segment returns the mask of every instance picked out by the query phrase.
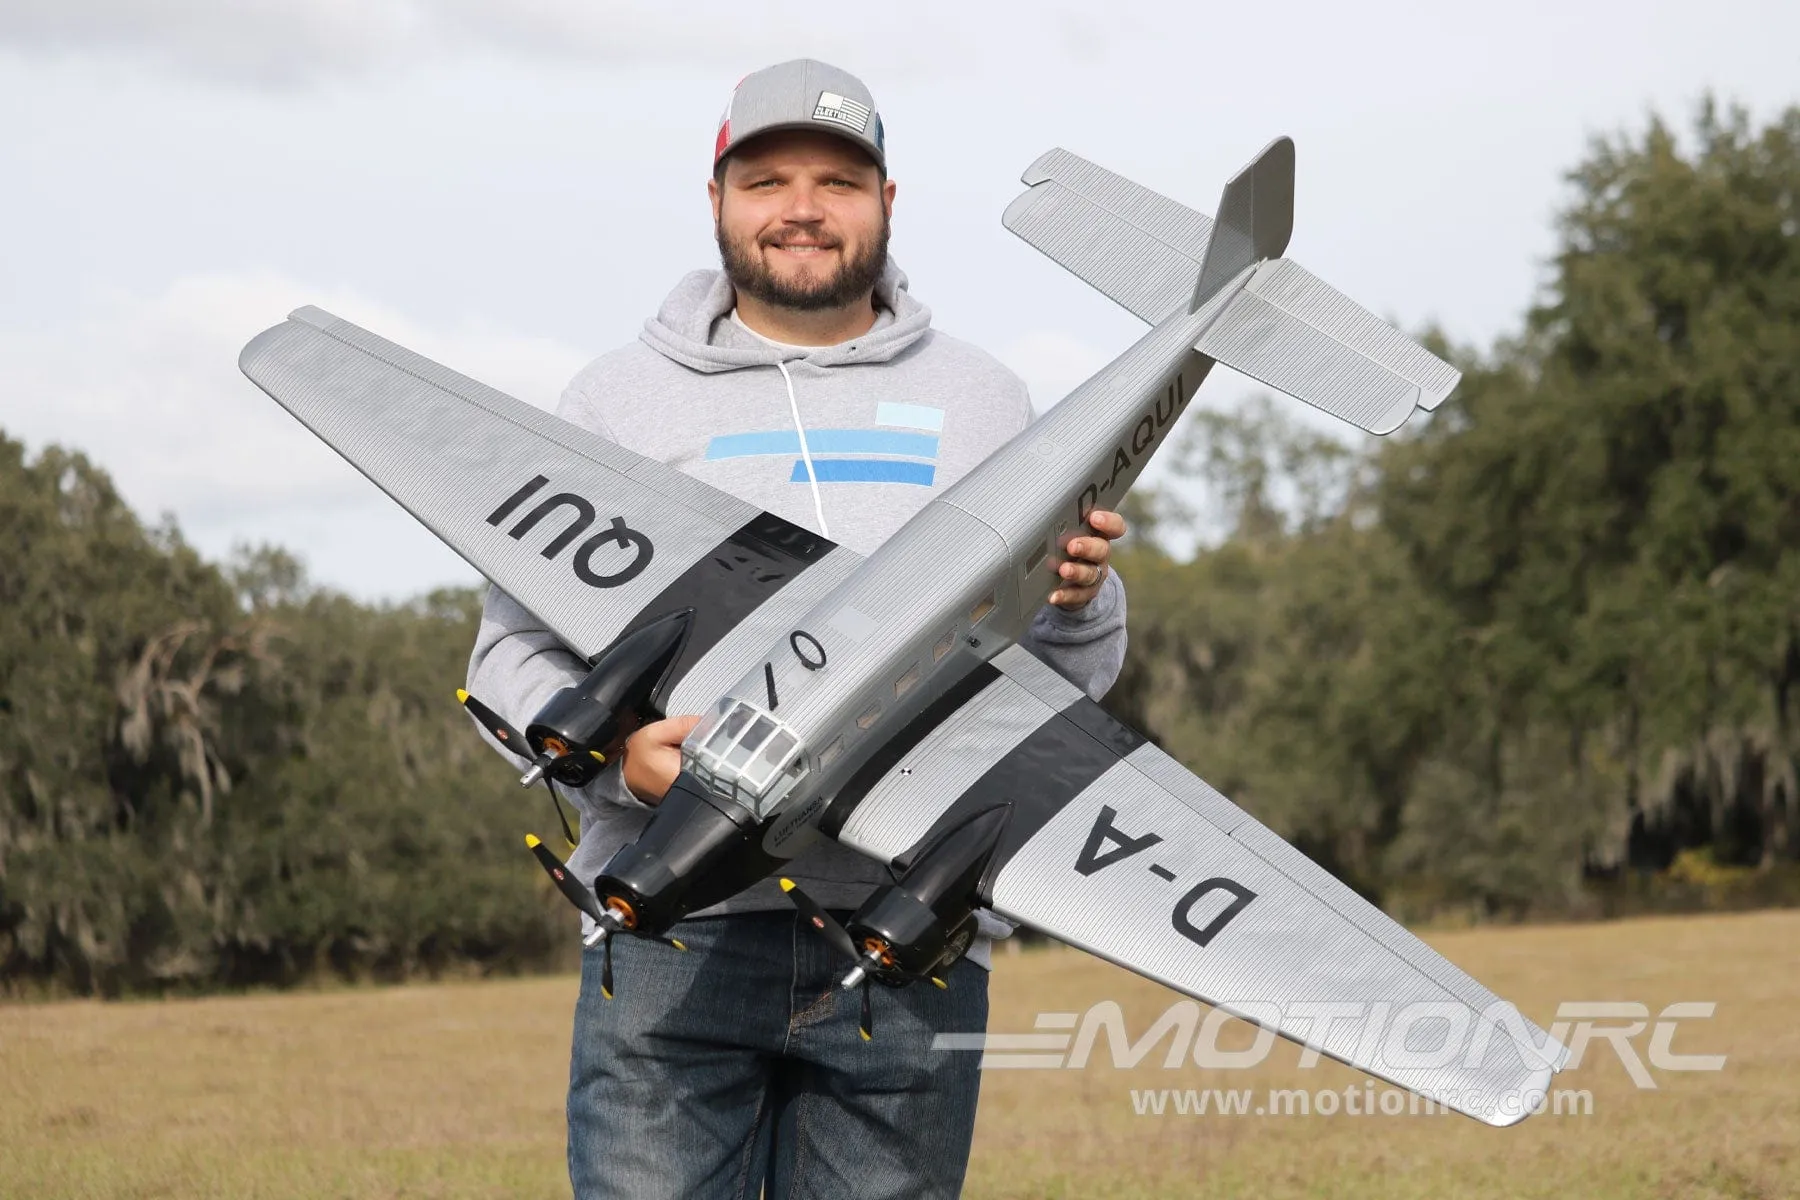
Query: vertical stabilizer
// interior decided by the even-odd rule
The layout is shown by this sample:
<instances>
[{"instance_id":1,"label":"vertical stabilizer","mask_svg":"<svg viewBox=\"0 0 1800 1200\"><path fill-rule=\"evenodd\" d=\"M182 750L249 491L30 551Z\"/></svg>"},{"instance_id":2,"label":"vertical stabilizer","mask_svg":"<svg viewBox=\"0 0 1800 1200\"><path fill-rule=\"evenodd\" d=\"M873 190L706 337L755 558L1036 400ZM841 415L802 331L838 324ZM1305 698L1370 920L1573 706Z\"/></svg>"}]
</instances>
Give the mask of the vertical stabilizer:
<instances>
[{"instance_id":1,"label":"vertical stabilizer","mask_svg":"<svg viewBox=\"0 0 1800 1200\"><path fill-rule=\"evenodd\" d=\"M1293 229L1295 149L1292 140L1284 136L1274 140L1246 167L1225 186L1189 309L1196 312L1242 270L1260 261L1283 255Z\"/></svg>"}]
</instances>

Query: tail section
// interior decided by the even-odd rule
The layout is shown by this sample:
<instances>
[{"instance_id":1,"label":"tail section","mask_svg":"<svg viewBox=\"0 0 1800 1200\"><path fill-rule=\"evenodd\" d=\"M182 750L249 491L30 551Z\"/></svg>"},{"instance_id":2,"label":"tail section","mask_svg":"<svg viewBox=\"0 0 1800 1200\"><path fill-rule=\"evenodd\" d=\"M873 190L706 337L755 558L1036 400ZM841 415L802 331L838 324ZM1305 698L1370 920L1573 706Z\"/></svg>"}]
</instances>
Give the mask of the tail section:
<instances>
[{"instance_id":1,"label":"tail section","mask_svg":"<svg viewBox=\"0 0 1800 1200\"><path fill-rule=\"evenodd\" d=\"M1292 233L1295 147L1285 136L1270 143L1223 191L1216 220L1209 218L1062 150L1052 150L1027 169L1023 181L1032 186L1006 209L1003 225L1151 325L1214 304L1217 312L1194 345L1201 353L1369 432L1388 433L1402 425L1415 408L1434 409L1458 383L1461 373L1296 264L1281 257Z\"/></svg>"}]
</instances>

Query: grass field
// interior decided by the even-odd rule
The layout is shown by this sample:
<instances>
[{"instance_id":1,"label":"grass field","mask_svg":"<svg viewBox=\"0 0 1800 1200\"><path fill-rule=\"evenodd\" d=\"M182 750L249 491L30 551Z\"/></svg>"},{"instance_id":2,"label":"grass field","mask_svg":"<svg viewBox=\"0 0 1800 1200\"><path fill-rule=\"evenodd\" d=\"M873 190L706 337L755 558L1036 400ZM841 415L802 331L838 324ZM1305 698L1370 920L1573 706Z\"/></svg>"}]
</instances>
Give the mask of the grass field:
<instances>
[{"instance_id":1,"label":"grass field","mask_svg":"<svg viewBox=\"0 0 1800 1200\"><path fill-rule=\"evenodd\" d=\"M1256 1069L1163 1069L1161 1047L1134 1070L1115 1070L1103 1050L1086 1069L987 1072L967 1195L986 1198L1103 1197L1756 1197L1800 1197L1800 910L1751 914L1431 934L1435 947L1546 1025L1561 1001L1640 1001L1655 1015L1671 1001L1716 1000L1716 1016L1682 1027L1674 1051L1729 1056L1719 1073L1654 1072L1657 1090L1635 1088L1609 1046L1598 1044L1557 1085L1592 1092L1591 1115L1540 1115L1511 1130L1492 1130L1455 1115L1137 1116L1132 1089L1361 1089L1363 1076L1329 1063L1304 1071L1285 1041ZM574 977L172 1002L23 1004L0 1007L0 1197L435 1197L564 1195L561 1105ZM990 1030L1028 1033L1039 1011L1082 1011L1099 1000L1119 1002L1135 1038L1176 996L1072 950L1049 949L996 958ZM1247 1027L1219 1039L1225 1047L1249 1043ZM1642 1056L1652 1035L1631 1039Z\"/></svg>"}]
</instances>

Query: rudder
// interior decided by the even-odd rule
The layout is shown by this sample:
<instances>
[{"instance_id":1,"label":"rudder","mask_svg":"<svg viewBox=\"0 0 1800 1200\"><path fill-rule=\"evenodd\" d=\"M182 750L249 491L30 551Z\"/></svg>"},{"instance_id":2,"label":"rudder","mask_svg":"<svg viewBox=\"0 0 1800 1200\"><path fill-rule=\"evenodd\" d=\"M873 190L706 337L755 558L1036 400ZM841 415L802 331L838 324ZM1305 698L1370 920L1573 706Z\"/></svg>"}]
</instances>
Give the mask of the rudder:
<instances>
[{"instance_id":1,"label":"rudder","mask_svg":"<svg viewBox=\"0 0 1800 1200\"><path fill-rule=\"evenodd\" d=\"M1293 229L1295 150L1293 140L1284 136L1271 141L1256 158L1225 185L1188 311L1196 312L1243 270L1262 260L1279 258L1285 250Z\"/></svg>"}]
</instances>

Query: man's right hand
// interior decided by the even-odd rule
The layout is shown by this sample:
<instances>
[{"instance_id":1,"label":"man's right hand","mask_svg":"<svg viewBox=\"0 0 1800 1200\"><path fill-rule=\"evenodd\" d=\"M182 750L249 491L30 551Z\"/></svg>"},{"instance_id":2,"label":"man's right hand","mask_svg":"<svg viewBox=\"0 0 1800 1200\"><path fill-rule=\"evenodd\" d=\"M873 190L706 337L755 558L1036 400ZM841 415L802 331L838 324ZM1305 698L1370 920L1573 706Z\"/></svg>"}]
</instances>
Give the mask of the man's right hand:
<instances>
[{"instance_id":1,"label":"man's right hand","mask_svg":"<svg viewBox=\"0 0 1800 1200\"><path fill-rule=\"evenodd\" d=\"M702 719L698 716L677 716L650 723L640 728L627 739L624 747L622 772L625 784L637 798L647 804L656 805L665 796L679 773L681 764L680 747L685 738Z\"/></svg>"}]
</instances>

